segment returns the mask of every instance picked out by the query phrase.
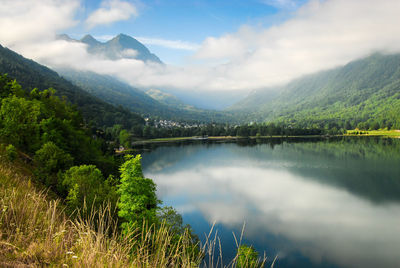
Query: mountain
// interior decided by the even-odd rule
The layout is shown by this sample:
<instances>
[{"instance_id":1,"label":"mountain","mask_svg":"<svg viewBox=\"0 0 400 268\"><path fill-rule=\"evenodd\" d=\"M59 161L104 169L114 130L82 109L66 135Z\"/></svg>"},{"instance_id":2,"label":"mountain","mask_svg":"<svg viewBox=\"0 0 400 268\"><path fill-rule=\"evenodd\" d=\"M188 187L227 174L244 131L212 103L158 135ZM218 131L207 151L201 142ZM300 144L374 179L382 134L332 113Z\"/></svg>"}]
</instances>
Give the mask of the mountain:
<instances>
[{"instance_id":1,"label":"mountain","mask_svg":"<svg viewBox=\"0 0 400 268\"><path fill-rule=\"evenodd\" d=\"M149 114L157 111L161 105L142 91L132 87L127 84L116 79L108 75L102 75L92 72L86 71L77 71L69 69L56 69L64 78L93 95L113 105L121 105L125 107L130 107L132 110L142 114Z\"/></svg>"},{"instance_id":2,"label":"mountain","mask_svg":"<svg viewBox=\"0 0 400 268\"><path fill-rule=\"evenodd\" d=\"M109 75L102 75L91 72L84 72L67 69L58 69L57 71L65 78L78 87L111 104L121 106L133 112L148 116L177 121L198 122L221 122L232 121L233 119L229 114L217 111L197 109L181 102L173 96L159 91L158 96L164 96L164 101L159 97L154 98L146 93L127 84ZM169 98L167 101L166 96Z\"/></svg>"},{"instance_id":3,"label":"mountain","mask_svg":"<svg viewBox=\"0 0 400 268\"><path fill-rule=\"evenodd\" d=\"M92 36L88 34L89 35L86 35L82 38L79 41L86 44L88 45L89 50L92 50L103 45L104 44L98 41ZM70 41L72 40L69 40L65 38L65 40ZM74 41L78 41L78 40L71 39ZM66 36L68 35L63 34Z\"/></svg>"},{"instance_id":4,"label":"mountain","mask_svg":"<svg viewBox=\"0 0 400 268\"><path fill-rule=\"evenodd\" d=\"M323 126L353 128L357 126L366 127L400 127L400 54L386 55L376 53L366 58L351 62L344 66L310 75L295 80L284 86L256 91L243 100L232 106L228 110L233 112L243 120L252 121L272 121L298 124L304 126Z\"/></svg>"},{"instance_id":5,"label":"mountain","mask_svg":"<svg viewBox=\"0 0 400 268\"><path fill-rule=\"evenodd\" d=\"M146 94L150 96L152 98L168 106L172 107L185 108L194 109L194 107L186 104L180 100L180 99L173 95L159 90L157 89L151 89L146 91Z\"/></svg>"},{"instance_id":6,"label":"mountain","mask_svg":"<svg viewBox=\"0 0 400 268\"><path fill-rule=\"evenodd\" d=\"M234 120L228 113L210 110L198 109L192 106L185 104L173 95L159 90L149 90L148 94L125 83L109 75L102 75L92 72L88 72L76 71L72 69L62 68L56 70L64 77L75 85L103 100L114 105L120 105L134 112L139 113L145 116L160 117L158 118L180 121L221 122L230 121ZM127 35L121 34L104 43L100 42L90 35L86 35L80 40L74 40L64 33L56 38L72 42L81 42L87 44L88 53L96 54L114 60L122 58L132 58L144 61L150 61L162 64L161 60L157 56L153 54L142 44L135 39Z\"/></svg>"},{"instance_id":7,"label":"mountain","mask_svg":"<svg viewBox=\"0 0 400 268\"><path fill-rule=\"evenodd\" d=\"M68 101L76 105L87 122L91 122L96 126L100 127L107 126L111 126L115 124L120 124L127 128L131 128L132 126L145 123L142 117L122 107L116 107L97 98L61 77L54 71L46 67L24 57L0 45L0 73L7 73L9 77L16 79L20 83L22 87L30 90L34 88L42 89L52 88L56 89L56 95L61 96L65 96Z\"/></svg>"},{"instance_id":8,"label":"mountain","mask_svg":"<svg viewBox=\"0 0 400 268\"><path fill-rule=\"evenodd\" d=\"M64 34L58 36L58 39L69 41L81 42L87 45L88 52L93 54L97 54L107 58L111 60L115 60L123 58L134 59L145 61L149 61L162 64L162 61L154 54L149 51L149 49L133 37L124 34L120 34L112 39L104 43L97 40L92 36L88 34L79 40L75 40L71 38L68 35Z\"/></svg>"}]
</instances>

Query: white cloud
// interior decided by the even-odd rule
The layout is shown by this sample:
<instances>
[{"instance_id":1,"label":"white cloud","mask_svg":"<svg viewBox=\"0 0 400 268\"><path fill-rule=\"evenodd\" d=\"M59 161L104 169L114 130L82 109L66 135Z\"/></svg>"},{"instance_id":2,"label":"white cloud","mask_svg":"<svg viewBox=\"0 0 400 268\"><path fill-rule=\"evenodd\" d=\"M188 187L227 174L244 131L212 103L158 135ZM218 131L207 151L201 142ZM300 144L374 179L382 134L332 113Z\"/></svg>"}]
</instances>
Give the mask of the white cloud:
<instances>
[{"instance_id":1,"label":"white cloud","mask_svg":"<svg viewBox=\"0 0 400 268\"><path fill-rule=\"evenodd\" d=\"M90 14L86 21L86 26L90 29L99 25L107 25L119 21L123 20L127 20L133 16L137 16L138 14L136 7L131 3L125 1L115 0L105 0L101 3L101 7Z\"/></svg>"},{"instance_id":2,"label":"white cloud","mask_svg":"<svg viewBox=\"0 0 400 268\"><path fill-rule=\"evenodd\" d=\"M263 30L258 30L246 27L233 34L228 34L218 38L209 38L205 40L201 48L196 54L197 58L216 60L228 57L230 60L228 64L224 66L219 86L223 85L227 88L242 88L255 89L287 82L295 77L344 64L350 61L367 55L375 51L400 52L400 33L399 22L400 2L396 0L375 1L337 0L316 1L314 0L299 9L294 16L283 24Z\"/></svg>"},{"instance_id":3,"label":"white cloud","mask_svg":"<svg viewBox=\"0 0 400 268\"><path fill-rule=\"evenodd\" d=\"M113 61L96 58L86 52L84 46L51 40L54 34L74 25L74 14L79 8L79 1L43 0L32 1L16 0L5 0L0 7L0 43L7 46L28 57L52 67L69 65L80 70L89 70L105 74L113 74L137 87L173 88L181 91L210 92L248 92L255 89L264 88L284 83L302 75L338 66L376 51L391 52L400 52L400 0L384 0L380 1L368 0L339 0L311 1L296 11L292 18L281 24L265 29L243 26L236 32L217 37L207 38L193 54L188 64L182 67L146 63L133 59L124 59ZM143 42L183 49L196 49L196 44L158 39L142 38Z\"/></svg>"},{"instance_id":4,"label":"white cloud","mask_svg":"<svg viewBox=\"0 0 400 268\"><path fill-rule=\"evenodd\" d=\"M57 31L69 28L79 23L74 20L74 15L79 5L79 0L64 1L60 0L37 0L33 1L19 0L2 0L0 6L0 41L2 45L11 46L18 46L24 43L28 45L37 42L41 42L53 39Z\"/></svg>"},{"instance_id":5,"label":"white cloud","mask_svg":"<svg viewBox=\"0 0 400 268\"><path fill-rule=\"evenodd\" d=\"M140 37L136 37L137 41L138 40L146 45L155 45L173 49L177 49L184 50L194 51L200 48L200 45L195 43L178 40L169 40L157 38Z\"/></svg>"},{"instance_id":6,"label":"white cloud","mask_svg":"<svg viewBox=\"0 0 400 268\"><path fill-rule=\"evenodd\" d=\"M139 53L135 50L131 49L126 49L121 52L123 58L124 57L136 57L138 54Z\"/></svg>"},{"instance_id":7,"label":"white cloud","mask_svg":"<svg viewBox=\"0 0 400 268\"><path fill-rule=\"evenodd\" d=\"M368 201L339 188L319 183L280 167L276 168L274 161L268 161L268 157L259 162L227 159L224 167L224 160L214 158L196 162L192 166L180 165L182 160L177 161L166 173L164 168L156 171L149 167L145 171L146 176L154 179L158 187L157 193L163 200L172 200L180 205L180 200L184 200L184 209L201 212L209 223L216 222L239 231L247 218L245 236L250 240L261 240L260 235L268 233L283 237L289 241L281 250L288 251L294 245L294 249L316 261L325 259L342 267L396 267L400 260L398 252L400 250L399 237L392 234L400 232L400 204L381 206L372 204ZM185 159L197 159L202 152L192 149ZM296 164L289 161L286 165ZM236 151L237 155L244 151ZM213 166L214 161L220 162ZM171 156L165 153L164 157Z\"/></svg>"},{"instance_id":8,"label":"white cloud","mask_svg":"<svg viewBox=\"0 0 400 268\"><path fill-rule=\"evenodd\" d=\"M110 35L97 35L93 37L95 38L95 39L100 41L103 42L108 41L115 37L116 36Z\"/></svg>"}]
</instances>

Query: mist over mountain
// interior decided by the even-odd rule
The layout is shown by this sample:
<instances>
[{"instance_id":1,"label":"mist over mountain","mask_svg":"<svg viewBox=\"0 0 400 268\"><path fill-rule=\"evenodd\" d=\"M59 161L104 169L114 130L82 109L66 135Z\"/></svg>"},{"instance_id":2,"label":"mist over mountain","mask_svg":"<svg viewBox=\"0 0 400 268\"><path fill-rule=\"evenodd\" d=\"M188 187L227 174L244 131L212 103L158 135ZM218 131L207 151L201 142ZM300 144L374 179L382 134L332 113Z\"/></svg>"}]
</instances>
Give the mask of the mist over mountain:
<instances>
[{"instance_id":1,"label":"mist over mountain","mask_svg":"<svg viewBox=\"0 0 400 268\"><path fill-rule=\"evenodd\" d=\"M234 119L227 113L216 111L198 109L192 106L185 104L173 95L162 92L158 90L151 90L146 93L127 84L109 75L103 75L92 72L81 72L70 69L58 69L57 71L62 74L65 78L73 83L73 84L104 101L114 105L121 106L133 112L138 113L146 117L155 117L178 121L186 121L191 122L195 121L208 122L230 122Z\"/></svg>"},{"instance_id":2,"label":"mist over mountain","mask_svg":"<svg viewBox=\"0 0 400 268\"><path fill-rule=\"evenodd\" d=\"M147 90L147 94L142 90L135 88L112 76L65 69L57 69L60 73L72 82L75 87L81 88L108 103L122 106L133 112L144 115L176 120L211 122L279 122L291 125L300 125L304 127L322 127L353 128L363 124L378 126L391 126L400 127L400 54L391 54L387 55L376 53L368 57L351 62L341 67L304 76L294 80L283 86L268 88L254 91L245 98L240 100L240 94L234 95L227 92L216 92L212 94L207 94L191 90L181 96L177 94L170 94L175 90L169 89ZM105 43L100 42L88 35L80 40L73 40L66 35L62 35L57 38L73 42L83 42L96 54L106 53L110 57L138 57L139 54L123 55L119 53L130 46L124 43L129 43L134 39L126 36L120 35ZM239 99L237 103L222 112L200 109L189 104L196 102L203 102L208 109L217 106L222 108ZM67 96L71 96L70 91L61 89ZM14 72L11 67L2 72ZM25 83L26 77L20 77L21 83ZM142 55L148 55L146 48ZM28 77L33 80L33 72ZM36 86L34 82L27 86ZM8 64L13 67L13 62ZM22 68L17 72L22 72Z\"/></svg>"},{"instance_id":3,"label":"mist over mountain","mask_svg":"<svg viewBox=\"0 0 400 268\"><path fill-rule=\"evenodd\" d=\"M182 102L180 99L173 95L162 91L157 89L151 89L146 91L146 94L152 98L168 106L175 107L186 108L194 108Z\"/></svg>"},{"instance_id":4,"label":"mist over mountain","mask_svg":"<svg viewBox=\"0 0 400 268\"><path fill-rule=\"evenodd\" d=\"M142 61L146 63L153 63L160 64L164 66L163 62L144 45L134 38L128 35L120 34L106 42L101 42L95 39L92 35L88 34L83 37L79 40L73 39L65 34L57 35L57 39L72 42L82 43L86 45L87 52L100 58L105 58L114 61L122 59L133 59ZM242 92L230 91L211 91L195 90L189 86L187 90L178 89L173 87L155 87L161 92L175 96L186 105L193 106L200 109L223 110L246 96L246 94ZM134 87L145 92L154 87ZM62 73L65 68L57 69ZM74 69L71 66L69 73ZM112 75L115 77L118 75Z\"/></svg>"},{"instance_id":5,"label":"mist over mountain","mask_svg":"<svg viewBox=\"0 0 400 268\"><path fill-rule=\"evenodd\" d=\"M294 123L306 126L333 124L341 126L346 122L352 127L356 127L359 122L382 125L400 125L400 54L385 55L377 53L368 57L348 63L344 66L310 75L304 76L291 82L284 86L256 91L244 99L227 109L234 112L245 121L278 121L290 124Z\"/></svg>"}]
</instances>

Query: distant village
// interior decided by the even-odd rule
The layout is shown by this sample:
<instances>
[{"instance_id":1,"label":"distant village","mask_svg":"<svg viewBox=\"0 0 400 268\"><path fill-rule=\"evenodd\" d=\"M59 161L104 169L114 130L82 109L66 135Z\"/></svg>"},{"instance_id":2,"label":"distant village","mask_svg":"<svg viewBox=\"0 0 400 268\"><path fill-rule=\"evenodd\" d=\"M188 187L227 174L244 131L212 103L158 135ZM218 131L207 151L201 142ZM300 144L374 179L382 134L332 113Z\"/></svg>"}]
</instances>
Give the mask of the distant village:
<instances>
[{"instance_id":1,"label":"distant village","mask_svg":"<svg viewBox=\"0 0 400 268\"><path fill-rule=\"evenodd\" d=\"M205 124L199 123L193 123L181 122L177 122L169 120L153 120L153 121L149 118L145 118L146 125L150 125L155 127L158 128L172 128L176 127L185 128L192 128L201 127L205 126Z\"/></svg>"}]
</instances>

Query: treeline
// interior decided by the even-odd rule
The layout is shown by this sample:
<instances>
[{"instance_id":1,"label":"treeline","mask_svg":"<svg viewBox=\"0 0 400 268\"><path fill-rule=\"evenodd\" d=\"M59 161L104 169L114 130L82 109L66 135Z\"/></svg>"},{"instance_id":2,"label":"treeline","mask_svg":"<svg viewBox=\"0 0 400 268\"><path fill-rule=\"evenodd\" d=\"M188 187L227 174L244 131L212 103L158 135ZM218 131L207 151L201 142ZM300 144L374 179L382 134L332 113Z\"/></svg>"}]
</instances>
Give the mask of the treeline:
<instances>
[{"instance_id":1,"label":"treeline","mask_svg":"<svg viewBox=\"0 0 400 268\"><path fill-rule=\"evenodd\" d=\"M209 124L196 127L158 127L150 125L143 126L137 126L129 130L123 129L122 125L115 125L112 127L106 129L102 134L105 139L113 141L115 145L122 145L128 148L133 141L140 139L165 138L203 136L236 136L240 137L273 136L295 136L318 135L332 134L333 135L346 133L344 130L311 128L305 128L293 127L280 124L268 123L270 124L261 124L241 125L237 126L217 124Z\"/></svg>"},{"instance_id":2,"label":"treeline","mask_svg":"<svg viewBox=\"0 0 400 268\"><path fill-rule=\"evenodd\" d=\"M365 116L362 118L348 119L332 116L336 118L321 119L316 116L311 114L301 119L293 118L281 119L277 121L281 124L286 125L294 125L300 128L314 128L343 132L343 130L347 130L358 129L366 131L369 130L388 129L386 130L396 129L400 129L400 124L398 118L398 114L393 112L393 116L383 117L371 117Z\"/></svg>"},{"instance_id":3,"label":"treeline","mask_svg":"<svg viewBox=\"0 0 400 268\"><path fill-rule=\"evenodd\" d=\"M50 188L65 201L66 210L71 216L88 217L86 207L90 207L97 211L105 202L114 207L116 212L114 216L120 223L120 231L122 237L137 229L142 229L144 223L155 226L167 225L173 233L171 243L177 243L183 234L190 234L191 240L186 242L191 246L186 248L198 253L197 237L191 233L190 227L183 226L182 219L173 208L161 206L161 202L156 195L156 186L152 180L144 177L141 169L140 156L126 156L125 159L117 158L108 148L108 144L103 138L86 126L79 112L65 101L56 96L54 90L50 89L41 91L34 89L29 93L25 90L14 80L5 75L0 75L0 133L1 151L5 151L9 160L13 161L19 157L31 164L38 183Z\"/></svg>"},{"instance_id":4,"label":"treeline","mask_svg":"<svg viewBox=\"0 0 400 268\"><path fill-rule=\"evenodd\" d=\"M324 130L320 129L314 129L290 127L277 124L271 123L269 124L255 124L234 126L230 125L210 124L199 127L185 128L181 127L167 128L158 128L150 126L145 126L143 129L143 137L148 138L175 137L200 136L238 136L242 137L257 136L287 136L310 135L319 135L324 134Z\"/></svg>"}]
</instances>

